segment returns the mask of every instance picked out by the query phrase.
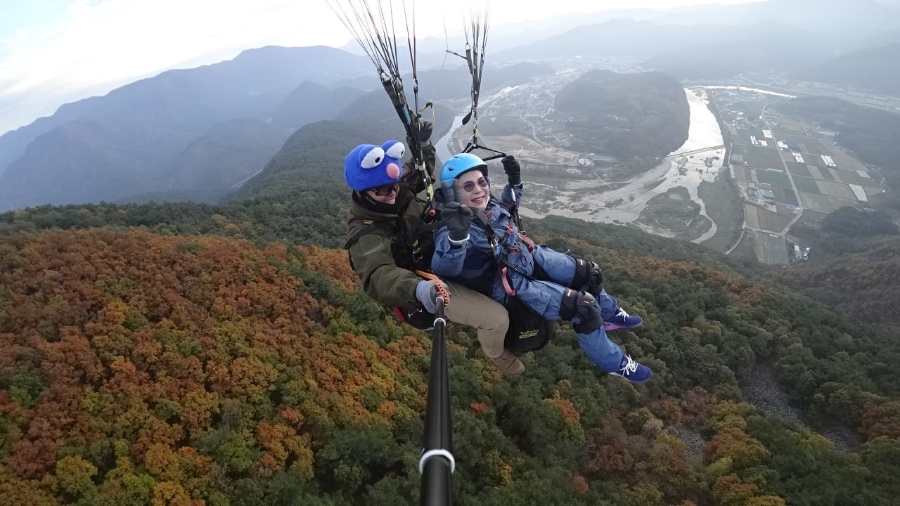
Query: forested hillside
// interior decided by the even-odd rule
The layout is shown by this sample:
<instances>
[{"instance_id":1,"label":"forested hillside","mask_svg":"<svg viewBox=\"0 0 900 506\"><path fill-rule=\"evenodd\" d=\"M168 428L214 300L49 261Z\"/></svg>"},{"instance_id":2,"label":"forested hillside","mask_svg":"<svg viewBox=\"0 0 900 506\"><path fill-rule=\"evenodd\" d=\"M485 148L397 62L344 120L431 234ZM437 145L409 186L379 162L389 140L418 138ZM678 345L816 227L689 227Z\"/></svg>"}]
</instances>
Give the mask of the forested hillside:
<instances>
[{"instance_id":1,"label":"forested hillside","mask_svg":"<svg viewBox=\"0 0 900 506\"><path fill-rule=\"evenodd\" d=\"M342 250L349 193L341 175L343 155L358 142L379 142L394 134L366 127L328 121L303 128L291 137L277 156L229 202L221 205L179 204L47 206L0 214L0 504L245 505L390 505L415 503L419 487L418 463L430 343L427 335L398 324L363 294ZM527 371L519 378L501 378L479 349L473 329L451 326L450 368L457 504L468 505L889 505L900 492L893 477L900 473L900 371L900 346L893 333L856 321L854 312L837 312L760 278L757 271L692 243L657 237L631 229L555 217L527 222L533 238L602 264L608 289L628 311L645 317L641 328L611 334L632 356L654 368L654 379L640 387L600 373L581 352L571 326L564 325L548 348L522 357ZM782 419L744 402L743 389L761 367L772 371L801 419ZM849 448L819 434L835 427L858 438Z\"/></svg>"},{"instance_id":2,"label":"forested hillside","mask_svg":"<svg viewBox=\"0 0 900 506\"><path fill-rule=\"evenodd\" d=\"M885 211L860 210L852 207L844 207L827 216L816 235L810 261L797 265L781 274L778 278L797 290L825 303L845 314L852 314L861 319L893 327L896 332L900 332L900 309L896 306L900 297L900 230Z\"/></svg>"},{"instance_id":3,"label":"forested hillside","mask_svg":"<svg viewBox=\"0 0 900 506\"><path fill-rule=\"evenodd\" d=\"M579 151L605 154L627 161L634 157L645 158L662 157L678 148L687 140L690 114L684 90L678 81L671 77L657 72L624 75L602 70L594 70L586 73L560 90L555 99L555 107L561 119L566 122L566 129L572 136L572 147Z\"/></svg>"},{"instance_id":4,"label":"forested hillside","mask_svg":"<svg viewBox=\"0 0 900 506\"><path fill-rule=\"evenodd\" d=\"M0 245L0 420L0 495L11 504L151 504L390 504L415 502L429 342L426 336L396 324L360 291L342 251L274 244L261 249L245 241L214 236L163 236L139 229L95 230L5 234ZM630 353L655 368L654 380L641 388L599 373L582 354L569 327L548 348L525 357L525 376L502 380L481 354L470 329L453 328L450 360L459 504L787 504L889 504L900 446L896 424L900 382L893 368L900 354L894 340L778 289L748 281L728 266L714 267L635 254L670 242L669 255L688 256L701 248L611 226L600 227L559 218L531 224L534 236L601 262L609 279L607 287L630 310L645 316L645 325L636 331L614 333ZM740 379L758 362L772 362L780 379L812 421L837 420L862 433L866 444L852 453L839 452L822 436L763 414L741 400ZM704 437L703 454L680 438Z\"/></svg>"}]
</instances>

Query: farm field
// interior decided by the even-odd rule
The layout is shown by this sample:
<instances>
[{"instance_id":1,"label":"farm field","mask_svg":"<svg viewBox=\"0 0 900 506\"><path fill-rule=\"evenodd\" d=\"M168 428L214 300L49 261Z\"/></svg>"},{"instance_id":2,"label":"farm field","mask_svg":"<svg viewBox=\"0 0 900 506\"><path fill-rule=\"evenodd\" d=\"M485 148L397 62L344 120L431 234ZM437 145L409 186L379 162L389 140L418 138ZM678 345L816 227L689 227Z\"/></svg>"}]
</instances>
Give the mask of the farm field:
<instances>
[{"instance_id":1,"label":"farm field","mask_svg":"<svg viewBox=\"0 0 900 506\"><path fill-rule=\"evenodd\" d=\"M818 224L830 213L842 207L865 205L870 198L883 192L883 177L834 143L834 126L814 124L801 118L786 116L778 110L777 103L786 99L763 96L739 90L714 95L731 144L729 163L732 177L731 181L740 193L746 231L740 246L754 251L759 261L765 263L788 263L793 255L787 249L784 236L789 234L794 222Z\"/></svg>"}]
</instances>

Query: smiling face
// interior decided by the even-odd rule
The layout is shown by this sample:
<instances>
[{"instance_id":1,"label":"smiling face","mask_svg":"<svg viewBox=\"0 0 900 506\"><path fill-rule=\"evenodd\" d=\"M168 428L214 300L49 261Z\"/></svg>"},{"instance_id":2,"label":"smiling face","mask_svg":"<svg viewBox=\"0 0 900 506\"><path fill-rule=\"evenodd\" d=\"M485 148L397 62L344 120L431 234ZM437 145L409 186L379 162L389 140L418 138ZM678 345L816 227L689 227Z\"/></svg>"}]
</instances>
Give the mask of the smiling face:
<instances>
[{"instance_id":1,"label":"smiling face","mask_svg":"<svg viewBox=\"0 0 900 506\"><path fill-rule=\"evenodd\" d=\"M479 170L471 170L459 176L456 180L456 193L460 204L475 209L486 210L490 196L488 184L484 174Z\"/></svg>"},{"instance_id":2,"label":"smiling face","mask_svg":"<svg viewBox=\"0 0 900 506\"><path fill-rule=\"evenodd\" d=\"M366 191L372 199L378 202L390 205L396 204L396 199L399 193L400 183L393 183L373 188Z\"/></svg>"}]
</instances>

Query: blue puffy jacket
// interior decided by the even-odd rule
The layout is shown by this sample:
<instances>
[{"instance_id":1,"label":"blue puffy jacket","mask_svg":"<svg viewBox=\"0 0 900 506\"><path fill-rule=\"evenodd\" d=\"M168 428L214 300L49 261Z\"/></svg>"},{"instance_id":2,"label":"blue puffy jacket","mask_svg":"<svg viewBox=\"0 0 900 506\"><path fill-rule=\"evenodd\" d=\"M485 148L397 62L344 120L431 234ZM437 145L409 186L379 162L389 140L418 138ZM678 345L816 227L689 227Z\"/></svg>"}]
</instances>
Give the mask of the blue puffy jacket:
<instances>
[{"instance_id":1,"label":"blue puffy jacket","mask_svg":"<svg viewBox=\"0 0 900 506\"><path fill-rule=\"evenodd\" d=\"M498 273L498 256L505 254L507 262L519 272L527 276L534 276L534 260L527 243L523 241L512 219L510 211L513 207L512 193L513 188L506 184L500 200L492 195L484 214L493 232L493 236L475 219L470 230L470 238L465 244L458 246L450 245L449 233L446 227L439 228L435 236L435 252L432 258L432 272L440 276L445 276L489 295L496 300L503 303L506 294ZM521 200L522 188L520 184L515 190L517 203Z\"/></svg>"}]
</instances>

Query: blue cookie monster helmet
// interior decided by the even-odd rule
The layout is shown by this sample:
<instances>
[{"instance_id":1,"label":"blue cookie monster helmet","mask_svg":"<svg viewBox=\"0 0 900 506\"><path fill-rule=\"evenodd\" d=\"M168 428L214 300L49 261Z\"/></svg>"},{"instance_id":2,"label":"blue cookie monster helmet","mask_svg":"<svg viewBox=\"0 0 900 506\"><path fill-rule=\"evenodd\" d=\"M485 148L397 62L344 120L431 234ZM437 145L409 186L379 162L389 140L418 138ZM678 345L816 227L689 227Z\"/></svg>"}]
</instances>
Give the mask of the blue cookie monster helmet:
<instances>
[{"instance_id":1,"label":"blue cookie monster helmet","mask_svg":"<svg viewBox=\"0 0 900 506\"><path fill-rule=\"evenodd\" d=\"M344 164L344 173L347 184L355 191L362 191L399 181L402 175L402 165L400 161L405 152L405 147L400 141L388 140L380 146L365 144L357 146L346 156Z\"/></svg>"},{"instance_id":2,"label":"blue cookie monster helmet","mask_svg":"<svg viewBox=\"0 0 900 506\"><path fill-rule=\"evenodd\" d=\"M444 164L439 175L439 180L441 184L440 193L439 197L442 202L448 202L457 201L457 196L454 186L454 182L458 177L467 172L474 170L480 170L487 179L488 175L488 169L486 163L479 157L470 153L461 153L453 156L448 160Z\"/></svg>"}]
</instances>

